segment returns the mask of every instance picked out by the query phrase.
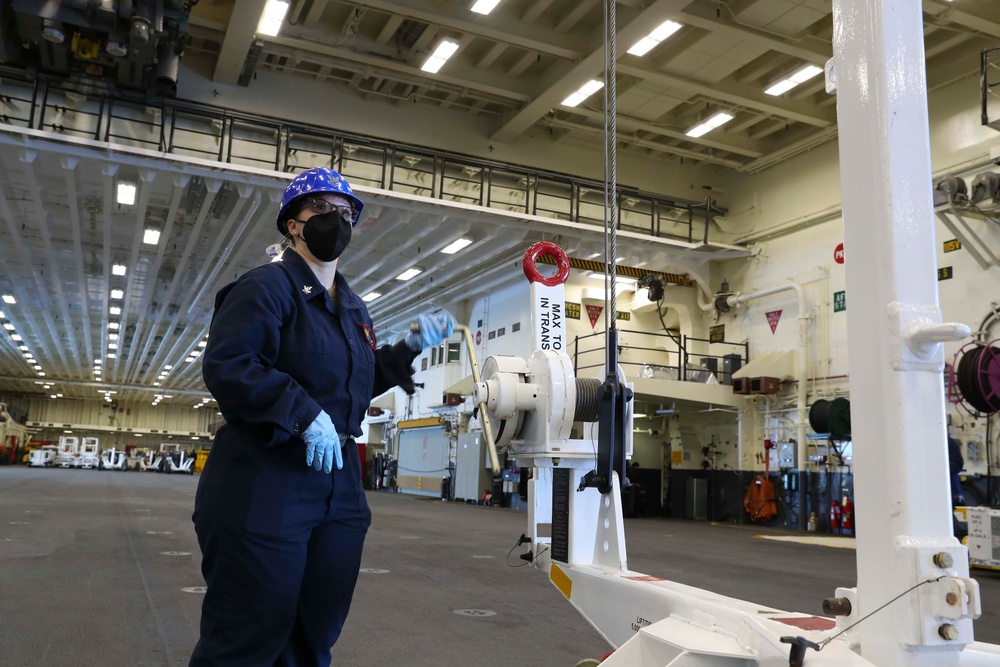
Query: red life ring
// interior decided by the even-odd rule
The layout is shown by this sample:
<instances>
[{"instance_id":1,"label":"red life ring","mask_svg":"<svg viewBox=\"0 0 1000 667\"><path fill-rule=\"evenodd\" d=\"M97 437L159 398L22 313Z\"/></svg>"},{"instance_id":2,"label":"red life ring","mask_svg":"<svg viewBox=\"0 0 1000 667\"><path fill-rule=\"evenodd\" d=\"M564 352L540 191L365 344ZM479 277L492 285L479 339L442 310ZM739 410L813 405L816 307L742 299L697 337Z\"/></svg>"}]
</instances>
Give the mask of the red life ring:
<instances>
[{"instance_id":1,"label":"red life ring","mask_svg":"<svg viewBox=\"0 0 1000 667\"><path fill-rule=\"evenodd\" d=\"M538 242L529 247L522 258L522 269L529 282L538 282L546 286L552 287L566 282L570 272L570 264L569 259L563 250L555 244L550 242ZM557 267L557 273L550 277L543 276L537 269L536 262L541 255L547 255L555 259Z\"/></svg>"}]
</instances>

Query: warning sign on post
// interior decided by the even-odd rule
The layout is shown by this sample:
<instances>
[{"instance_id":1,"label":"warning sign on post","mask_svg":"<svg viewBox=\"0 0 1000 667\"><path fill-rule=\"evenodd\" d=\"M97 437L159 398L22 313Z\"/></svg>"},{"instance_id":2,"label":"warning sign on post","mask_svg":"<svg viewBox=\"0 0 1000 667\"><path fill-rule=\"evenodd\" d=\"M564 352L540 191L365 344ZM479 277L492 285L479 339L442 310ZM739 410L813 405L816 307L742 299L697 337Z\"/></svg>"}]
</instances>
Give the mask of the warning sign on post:
<instances>
[{"instance_id":1,"label":"warning sign on post","mask_svg":"<svg viewBox=\"0 0 1000 667\"><path fill-rule=\"evenodd\" d=\"M564 350L564 322L563 307L564 303L561 298L557 299L539 294L536 301L537 305L535 315L537 316L535 333L537 342L537 347L543 350L551 350L559 352ZM536 284L532 284L532 289L536 289ZM551 291L556 288L543 288ZM561 293L561 284L558 289Z\"/></svg>"},{"instance_id":2,"label":"warning sign on post","mask_svg":"<svg viewBox=\"0 0 1000 667\"><path fill-rule=\"evenodd\" d=\"M771 328L772 334L774 334L779 323L782 312L782 310L778 310L772 311L766 313L767 320Z\"/></svg>"},{"instance_id":3,"label":"warning sign on post","mask_svg":"<svg viewBox=\"0 0 1000 667\"><path fill-rule=\"evenodd\" d=\"M603 306L591 305L587 305L586 307L588 315L592 328L596 326L597 321L603 311Z\"/></svg>"},{"instance_id":4,"label":"warning sign on post","mask_svg":"<svg viewBox=\"0 0 1000 667\"><path fill-rule=\"evenodd\" d=\"M711 326L709 329L709 341L712 343L720 343L725 341L725 325L723 324Z\"/></svg>"},{"instance_id":5,"label":"warning sign on post","mask_svg":"<svg viewBox=\"0 0 1000 667\"><path fill-rule=\"evenodd\" d=\"M581 304L572 302L565 302L565 314L567 319L579 320L581 312Z\"/></svg>"}]
</instances>

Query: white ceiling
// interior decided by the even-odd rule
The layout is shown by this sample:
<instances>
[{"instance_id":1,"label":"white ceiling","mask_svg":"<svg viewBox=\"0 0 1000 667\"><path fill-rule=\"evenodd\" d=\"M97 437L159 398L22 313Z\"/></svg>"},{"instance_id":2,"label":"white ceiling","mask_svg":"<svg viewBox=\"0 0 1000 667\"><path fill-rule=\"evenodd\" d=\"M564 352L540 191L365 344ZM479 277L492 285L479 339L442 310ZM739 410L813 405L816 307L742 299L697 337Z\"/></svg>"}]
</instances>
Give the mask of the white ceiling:
<instances>
[{"instance_id":1,"label":"white ceiling","mask_svg":"<svg viewBox=\"0 0 1000 667\"><path fill-rule=\"evenodd\" d=\"M288 175L173 156L168 159L138 150L114 150L86 140L50 140L37 133L0 130L0 292L17 300L0 308L46 376L40 377L11 339L0 342L0 393L61 393L66 397L97 397L99 388L118 389L118 401L169 393L193 404L205 393L198 364L183 361L207 334L216 290L265 258L264 248L278 239L271 225ZM600 77L602 57L602 4L596 0L503 0L489 17L470 13L471 0L459 2L295 0L281 37L264 39L256 66L292 76L339 82L345 94L461 109L493 118L492 141L509 141L536 127L548 127L556 140L602 152L602 94L573 109L559 103L585 81ZM778 98L763 95L764 85L806 63L822 64L832 55L830 0L628 1L618 4L617 37L619 54L667 18L685 26L642 59L622 54L618 61L617 123L622 150L661 160L692 160L747 172L759 171L836 135L834 99L824 92L822 76ZM402 330L413 312L430 304L447 305L483 292L518 273L517 262L532 240L554 240L580 258L604 250L601 229L360 186L366 213L341 267L360 295L376 289L384 295L369 305L385 339ZM993 0L923 0L929 84L932 89L978 70L979 49L1000 42L1000 6ZM213 81L234 84L242 71L264 0L200 0L192 11L190 52L214 62ZM710 259L736 256L730 248L711 249L624 232L618 236L623 264L687 273L700 280ZM456 38L462 47L436 76L418 69L428 53L444 35ZM734 112L735 120L697 140L683 134L704 115L719 108ZM134 206L115 204L114 181L124 175L140 183ZM439 249L462 234L475 243L457 256L442 255ZM142 244L143 229L151 222L163 229L159 245ZM393 278L410 265L425 269L418 278L403 284ZM111 275L113 264L125 264L126 276ZM113 322L120 324L118 341L109 339ZM122 301L111 300L112 289L124 290ZM94 371L95 359L102 359L100 378ZM164 380L157 378L167 365L173 366Z\"/></svg>"}]
</instances>

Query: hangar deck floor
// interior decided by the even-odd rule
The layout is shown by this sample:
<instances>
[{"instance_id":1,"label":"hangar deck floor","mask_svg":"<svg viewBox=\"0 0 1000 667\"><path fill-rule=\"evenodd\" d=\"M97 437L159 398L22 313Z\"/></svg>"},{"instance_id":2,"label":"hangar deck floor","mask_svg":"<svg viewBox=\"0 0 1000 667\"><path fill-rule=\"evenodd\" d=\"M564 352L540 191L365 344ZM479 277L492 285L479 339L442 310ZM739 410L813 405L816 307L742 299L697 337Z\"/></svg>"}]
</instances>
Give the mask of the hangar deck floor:
<instances>
[{"instance_id":1,"label":"hangar deck floor","mask_svg":"<svg viewBox=\"0 0 1000 667\"><path fill-rule=\"evenodd\" d=\"M202 594L183 590L202 586L200 558L190 518L197 477L79 470L43 470L0 466L0 665L91 666L186 665L196 638ZM584 657L599 657L608 647L539 572L529 567L510 568L504 560L526 525L523 512L368 492L375 518L367 540L363 568L389 571L362 573L350 618L333 655L335 666L476 667L490 665L570 667ZM855 570L853 550L756 539L765 530L645 517L625 521L631 569L779 608L819 613L819 602L839 585L854 585ZM976 625L977 640L1000 644L1000 572L978 571L985 613ZM462 616L453 612L464 609L492 611L495 615ZM520 548L508 560L517 565Z\"/></svg>"}]
</instances>

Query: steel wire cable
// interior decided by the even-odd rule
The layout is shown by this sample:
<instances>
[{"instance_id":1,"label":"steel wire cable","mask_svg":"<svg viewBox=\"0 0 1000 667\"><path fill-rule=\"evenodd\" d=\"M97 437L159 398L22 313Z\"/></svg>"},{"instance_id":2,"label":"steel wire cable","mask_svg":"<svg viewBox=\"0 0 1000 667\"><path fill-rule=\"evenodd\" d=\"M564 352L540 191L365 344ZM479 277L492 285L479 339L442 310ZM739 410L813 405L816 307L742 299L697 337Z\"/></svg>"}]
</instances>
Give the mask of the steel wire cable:
<instances>
[{"instance_id":1,"label":"steel wire cable","mask_svg":"<svg viewBox=\"0 0 1000 667\"><path fill-rule=\"evenodd\" d=\"M616 87L616 17L614 0L603 2L604 16L604 217L605 247L605 337L606 345L610 343L612 330L616 328L617 301L616 297L617 223L617 196ZM606 362L606 376L618 370L610 367L610 354Z\"/></svg>"}]
</instances>

